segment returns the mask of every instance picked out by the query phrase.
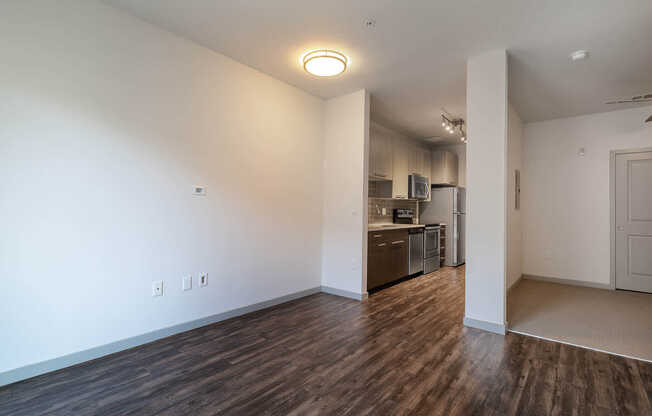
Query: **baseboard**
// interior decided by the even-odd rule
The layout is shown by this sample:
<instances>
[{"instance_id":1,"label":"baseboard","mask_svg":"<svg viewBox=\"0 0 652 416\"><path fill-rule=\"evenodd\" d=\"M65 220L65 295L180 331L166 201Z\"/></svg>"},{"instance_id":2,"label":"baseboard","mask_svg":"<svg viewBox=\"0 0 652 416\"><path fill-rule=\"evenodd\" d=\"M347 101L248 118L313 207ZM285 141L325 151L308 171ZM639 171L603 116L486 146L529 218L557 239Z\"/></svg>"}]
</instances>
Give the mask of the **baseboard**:
<instances>
[{"instance_id":1,"label":"baseboard","mask_svg":"<svg viewBox=\"0 0 652 416\"><path fill-rule=\"evenodd\" d=\"M466 326L494 333L502 335L505 335L506 331L506 325L492 322L474 319L472 318L464 317L463 323Z\"/></svg>"},{"instance_id":2,"label":"baseboard","mask_svg":"<svg viewBox=\"0 0 652 416\"><path fill-rule=\"evenodd\" d=\"M60 357L6 371L0 374L0 386L6 385L71 366L135 347L173 335L242 315L264 309L323 291L323 287L316 287L235 309L225 312L165 328L132 337L82 351L77 352Z\"/></svg>"},{"instance_id":3,"label":"baseboard","mask_svg":"<svg viewBox=\"0 0 652 416\"><path fill-rule=\"evenodd\" d=\"M334 295L348 298L362 301L368 297L368 293L366 292L361 294L345 290L335 288L327 286L321 286L321 292Z\"/></svg>"},{"instance_id":4,"label":"baseboard","mask_svg":"<svg viewBox=\"0 0 652 416\"><path fill-rule=\"evenodd\" d=\"M520 275L516 281L507 289L507 294L509 295L510 292L523 280L524 276L522 275Z\"/></svg>"},{"instance_id":5,"label":"baseboard","mask_svg":"<svg viewBox=\"0 0 652 416\"><path fill-rule=\"evenodd\" d=\"M610 284L597 283L568 279L557 278L541 276L533 275L528 275L524 274L521 278L528 280L533 280L560 284L577 286L594 288L601 289L613 290Z\"/></svg>"}]
</instances>

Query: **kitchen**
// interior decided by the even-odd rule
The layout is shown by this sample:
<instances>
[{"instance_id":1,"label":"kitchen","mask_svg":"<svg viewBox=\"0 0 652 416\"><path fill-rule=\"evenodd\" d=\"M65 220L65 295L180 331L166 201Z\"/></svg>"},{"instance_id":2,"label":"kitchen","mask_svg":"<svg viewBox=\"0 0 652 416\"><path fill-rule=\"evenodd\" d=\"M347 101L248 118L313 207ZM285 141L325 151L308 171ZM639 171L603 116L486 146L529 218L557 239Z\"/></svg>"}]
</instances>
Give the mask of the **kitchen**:
<instances>
[{"instance_id":1,"label":"kitchen","mask_svg":"<svg viewBox=\"0 0 652 416\"><path fill-rule=\"evenodd\" d=\"M465 142L462 119L442 115L442 124L450 123L451 137L444 140L437 138L422 140L411 139L376 122L371 122L369 134L370 139L368 217L368 254L367 291L375 292L405 279L434 272L443 266L456 267L464 264L465 202L464 178L465 174Z\"/></svg>"}]
</instances>

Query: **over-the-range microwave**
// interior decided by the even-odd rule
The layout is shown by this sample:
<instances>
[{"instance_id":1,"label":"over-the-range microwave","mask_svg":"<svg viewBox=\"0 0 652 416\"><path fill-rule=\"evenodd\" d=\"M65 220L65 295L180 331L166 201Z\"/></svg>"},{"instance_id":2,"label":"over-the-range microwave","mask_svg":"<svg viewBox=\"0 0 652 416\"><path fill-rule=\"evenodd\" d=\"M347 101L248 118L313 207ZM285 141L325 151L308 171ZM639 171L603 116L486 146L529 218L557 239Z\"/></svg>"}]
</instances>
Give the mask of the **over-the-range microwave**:
<instances>
[{"instance_id":1,"label":"over-the-range microwave","mask_svg":"<svg viewBox=\"0 0 652 416\"><path fill-rule=\"evenodd\" d=\"M416 174L412 174L408 176L408 197L411 199L417 199L424 200L428 198L430 191L430 186L428 178Z\"/></svg>"}]
</instances>

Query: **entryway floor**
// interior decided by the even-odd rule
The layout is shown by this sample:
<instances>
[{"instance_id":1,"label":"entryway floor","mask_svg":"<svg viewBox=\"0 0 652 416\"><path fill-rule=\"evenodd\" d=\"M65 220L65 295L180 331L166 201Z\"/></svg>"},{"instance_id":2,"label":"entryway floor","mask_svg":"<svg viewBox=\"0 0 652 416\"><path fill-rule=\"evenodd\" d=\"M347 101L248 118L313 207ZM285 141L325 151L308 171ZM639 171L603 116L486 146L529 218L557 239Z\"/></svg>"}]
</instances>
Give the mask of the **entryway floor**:
<instances>
[{"instance_id":1,"label":"entryway floor","mask_svg":"<svg viewBox=\"0 0 652 416\"><path fill-rule=\"evenodd\" d=\"M566 285L523 279L510 292L508 298L508 322L510 331L539 337L649 361L652 361L652 294L623 291L615 291Z\"/></svg>"}]
</instances>

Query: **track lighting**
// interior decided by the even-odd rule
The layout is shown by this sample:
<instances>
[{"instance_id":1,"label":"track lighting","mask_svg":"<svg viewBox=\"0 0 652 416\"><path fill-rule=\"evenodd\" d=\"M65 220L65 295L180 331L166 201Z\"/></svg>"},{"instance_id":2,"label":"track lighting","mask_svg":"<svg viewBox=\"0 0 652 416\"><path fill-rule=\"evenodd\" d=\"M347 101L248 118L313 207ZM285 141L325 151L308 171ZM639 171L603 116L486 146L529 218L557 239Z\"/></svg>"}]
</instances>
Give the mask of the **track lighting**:
<instances>
[{"instance_id":1,"label":"track lighting","mask_svg":"<svg viewBox=\"0 0 652 416\"><path fill-rule=\"evenodd\" d=\"M442 126L450 135L457 134L460 136L460 140L464 143L467 143L465 128L465 122L462 118L454 119L449 119L448 115L443 114L441 115L442 121Z\"/></svg>"}]
</instances>

